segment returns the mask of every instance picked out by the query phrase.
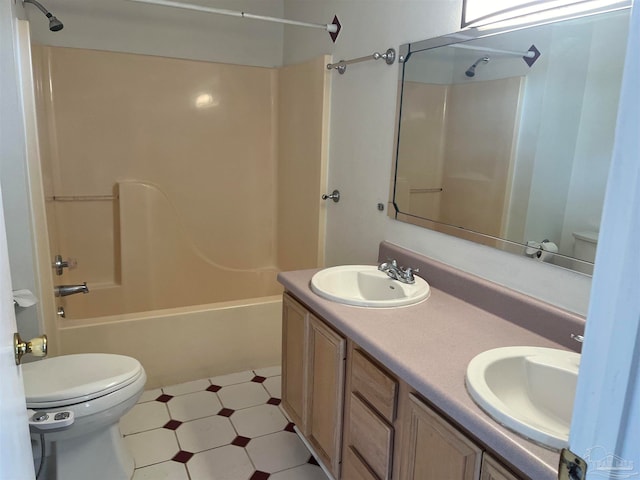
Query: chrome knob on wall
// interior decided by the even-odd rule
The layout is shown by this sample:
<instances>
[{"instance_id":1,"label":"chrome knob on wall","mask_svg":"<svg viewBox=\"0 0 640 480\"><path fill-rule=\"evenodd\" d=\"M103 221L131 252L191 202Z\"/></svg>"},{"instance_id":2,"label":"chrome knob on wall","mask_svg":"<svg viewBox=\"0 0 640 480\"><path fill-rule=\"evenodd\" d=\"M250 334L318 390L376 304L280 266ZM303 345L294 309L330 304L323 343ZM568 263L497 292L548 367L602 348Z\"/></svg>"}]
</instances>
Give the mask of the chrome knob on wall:
<instances>
[{"instance_id":1,"label":"chrome knob on wall","mask_svg":"<svg viewBox=\"0 0 640 480\"><path fill-rule=\"evenodd\" d=\"M330 194L323 194L321 199L326 200L330 199L332 200L336 203L338 203L340 199L340 192L336 189Z\"/></svg>"}]
</instances>

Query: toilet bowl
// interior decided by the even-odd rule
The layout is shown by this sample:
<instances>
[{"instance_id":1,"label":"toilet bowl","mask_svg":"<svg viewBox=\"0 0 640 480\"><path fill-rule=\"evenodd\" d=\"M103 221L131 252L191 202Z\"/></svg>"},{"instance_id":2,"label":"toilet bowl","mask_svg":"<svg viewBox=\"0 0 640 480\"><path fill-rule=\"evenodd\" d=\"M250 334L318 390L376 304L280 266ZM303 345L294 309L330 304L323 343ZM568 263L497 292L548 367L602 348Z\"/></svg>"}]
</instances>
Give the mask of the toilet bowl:
<instances>
[{"instance_id":1,"label":"toilet bowl","mask_svg":"<svg viewBox=\"0 0 640 480\"><path fill-rule=\"evenodd\" d=\"M53 413L63 411L73 412L73 422L70 426L54 431L42 431L31 425L32 439L39 443L42 432L45 446L45 468L40 480L77 480L90 478L94 480L129 480L133 475L134 461L123 440L118 424L121 417L134 406L144 389L146 374L141 364L131 357L109 354L78 354L59 356L23 365L22 369L27 408L39 412Z\"/></svg>"},{"instance_id":2,"label":"toilet bowl","mask_svg":"<svg viewBox=\"0 0 640 480\"><path fill-rule=\"evenodd\" d=\"M576 270L585 273L592 274L592 266L586 265L580 261L584 261L594 263L595 259L598 240L598 232L590 231L582 231L578 232L573 232L574 241L573 252L573 257L578 260L573 267Z\"/></svg>"}]
</instances>

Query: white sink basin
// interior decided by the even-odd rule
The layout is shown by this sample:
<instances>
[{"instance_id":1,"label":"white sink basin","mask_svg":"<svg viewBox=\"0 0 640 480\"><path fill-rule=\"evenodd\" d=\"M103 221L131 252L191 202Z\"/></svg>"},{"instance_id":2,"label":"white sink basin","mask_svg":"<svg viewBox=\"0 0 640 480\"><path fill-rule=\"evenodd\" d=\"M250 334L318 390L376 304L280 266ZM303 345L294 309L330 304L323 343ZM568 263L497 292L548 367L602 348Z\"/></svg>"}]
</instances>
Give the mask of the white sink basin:
<instances>
[{"instance_id":1,"label":"white sink basin","mask_svg":"<svg viewBox=\"0 0 640 480\"><path fill-rule=\"evenodd\" d=\"M506 347L486 351L473 358L468 366L466 374L466 383L469 394L480 407L498 422L511 430L540 444L556 450L567 446L580 359L577 353L555 349L536 347Z\"/></svg>"},{"instance_id":2,"label":"white sink basin","mask_svg":"<svg viewBox=\"0 0 640 480\"><path fill-rule=\"evenodd\" d=\"M343 304L366 307L394 307L412 305L428 298L430 292L430 288L427 282L416 275L414 284L407 284L392 279L385 273L378 270L376 266L364 265L348 265L328 268L320 271L313 276L311 282L312 291L325 298Z\"/></svg>"}]
</instances>

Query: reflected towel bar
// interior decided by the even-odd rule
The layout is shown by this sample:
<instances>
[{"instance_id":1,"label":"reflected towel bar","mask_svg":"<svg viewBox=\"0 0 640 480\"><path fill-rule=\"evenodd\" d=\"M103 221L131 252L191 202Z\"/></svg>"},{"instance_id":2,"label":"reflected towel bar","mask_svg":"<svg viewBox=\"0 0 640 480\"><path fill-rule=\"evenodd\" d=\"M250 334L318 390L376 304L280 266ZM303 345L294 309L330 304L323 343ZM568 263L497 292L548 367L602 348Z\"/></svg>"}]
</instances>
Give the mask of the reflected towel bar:
<instances>
[{"instance_id":1,"label":"reflected towel bar","mask_svg":"<svg viewBox=\"0 0 640 480\"><path fill-rule=\"evenodd\" d=\"M439 193L443 191L443 188L413 188L409 190L409 193Z\"/></svg>"},{"instance_id":2,"label":"reflected towel bar","mask_svg":"<svg viewBox=\"0 0 640 480\"><path fill-rule=\"evenodd\" d=\"M48 201L73 202L74 201L102 201L117 200L119 196L115 195L87 195L65 196L53 196L46 197L47 202Z\"/></svg>"},{"instance_id":3,"label":"reflected towel bar","mask_svg":"<svg viewBox=\"0 0 640 480\"><path fill-rule=\"evenodd\" d=\"M396 51L392 48L388 48L385 53L374 52L373 54L349 60L340 60L339 62L327 64L327 70L335 69L341 74L345 73L347 65L372 60L384 59L387 65L391 65L395 62L396 56Z\"/></svg>"}]
</instances>

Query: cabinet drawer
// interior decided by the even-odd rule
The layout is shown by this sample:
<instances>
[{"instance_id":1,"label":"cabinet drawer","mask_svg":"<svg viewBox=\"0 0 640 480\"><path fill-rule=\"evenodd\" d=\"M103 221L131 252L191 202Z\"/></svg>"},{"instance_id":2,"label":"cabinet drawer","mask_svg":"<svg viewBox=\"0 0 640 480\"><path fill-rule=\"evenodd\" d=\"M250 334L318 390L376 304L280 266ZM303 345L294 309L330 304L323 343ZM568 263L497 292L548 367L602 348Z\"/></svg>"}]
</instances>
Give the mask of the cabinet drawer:
<instances>
[{"instance_id":1,"label":"cabinet drawer","mask_svg":"<svg viewBox=\"0 0 640 480\"><path fill-rule=\"evenodd\" d=\"M350 445L374 473L382 480L389 479L391 473L393 438L393 428L367 406L362 401L357 395L352 393L350 399L349 437Z\"/></svg>"},{"instance_id":2,"label":"cabinet drawer","mask_svg":"<svg viewBox=\"0 0 640 480\"><path fill-rule=\"evenodd\" d=\"M351 381L351 391L357 393L363 398L391 423L395 420L397 390L398 386L396 381L379 368L357 349L353 349L353 355Z\"/></svg>"},{"instance_id":3,"label":"cabinet drawer","mask_svg":"<svg viewBox=\"0 0 640 480\"><path fill-rule=\"evenodd\" d=\"M345 452L343 460L342 471L342 478L346 480L380 480L371 470L360 458L358 454L354 451L353 447L349 447Z\"/></svg>"}]
</instances>

